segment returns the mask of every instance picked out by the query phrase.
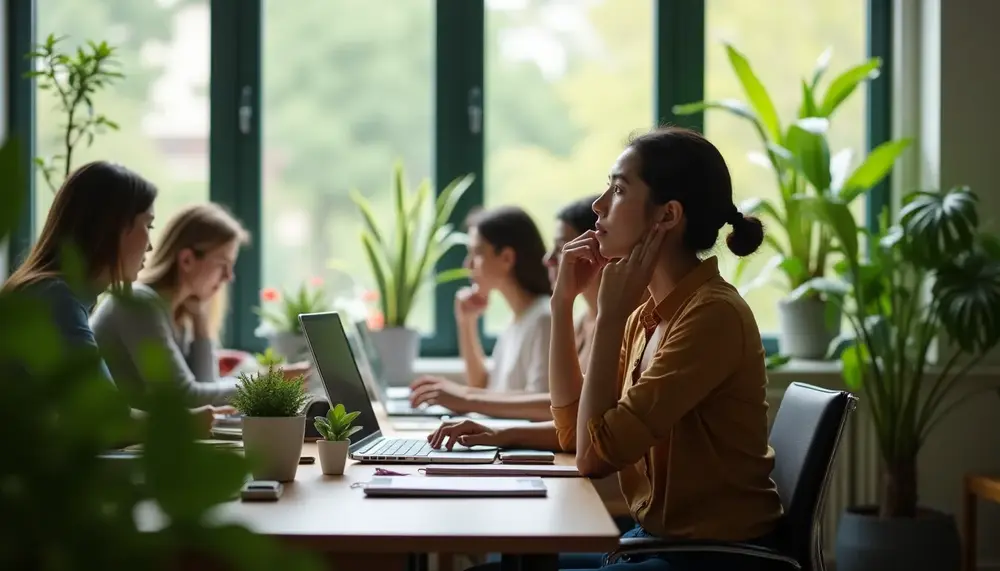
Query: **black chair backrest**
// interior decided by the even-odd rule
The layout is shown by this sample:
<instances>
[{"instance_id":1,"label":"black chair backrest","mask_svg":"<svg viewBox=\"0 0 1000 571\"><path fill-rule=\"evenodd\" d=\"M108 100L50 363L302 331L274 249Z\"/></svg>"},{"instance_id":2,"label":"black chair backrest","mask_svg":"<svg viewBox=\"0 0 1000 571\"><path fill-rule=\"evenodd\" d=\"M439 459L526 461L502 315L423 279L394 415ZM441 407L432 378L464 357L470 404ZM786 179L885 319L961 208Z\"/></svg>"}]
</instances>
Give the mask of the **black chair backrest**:
<instances>
[{"instance_id":1,"label":"black chair backrest","mask_svg":"<svg viewBox=\"0 0 1000 571\"><path fill-rule=\"evenodd\" d=\"M857 397L847 392L824 389L801 383L792 383L785 391L770 432L770 443L775 452L775 464L772 474L785 512L778 530L778 536L782 551L800 562L805 570L813 568L813 557L822 557L821 553L813 553L814 533L817 533L824 498L832 473L832 468L843 430L850 412L854 409Z\"/></svg>"},{"instance_id":2,"label":"black chair backrest","mask_svg":"<svg viewBox=\"0 0 1000 571\"><path fill-rule=\"evenodd\" d=\"M310 401L305 407L306 425L304 436L305 442L314 441L322 437L319 432L315 427L314 418L317 416L325 417L331 408L330 402L324 398L317 398Z\"/></svg>"}]
</instances>

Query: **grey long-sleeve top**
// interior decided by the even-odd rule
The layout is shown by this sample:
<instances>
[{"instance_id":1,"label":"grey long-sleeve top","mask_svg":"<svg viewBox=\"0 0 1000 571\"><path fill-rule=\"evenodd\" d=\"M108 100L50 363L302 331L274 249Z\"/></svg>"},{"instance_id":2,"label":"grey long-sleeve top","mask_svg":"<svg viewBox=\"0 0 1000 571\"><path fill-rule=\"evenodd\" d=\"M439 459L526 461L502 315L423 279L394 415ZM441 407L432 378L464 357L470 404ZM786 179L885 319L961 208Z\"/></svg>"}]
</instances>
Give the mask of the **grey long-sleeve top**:
<instances>
[{"instance_id":1,"label":"grey long-sleeve top","mask_svg":"<svg viewBox=\"0 0 1000 571\"><path fill-rule=\"evenodd\" d=\"M237 381L232 378L217 378L217 363L211 340L200 338L188 340L175 329L168 304L151 288L141 283L134 283L132 289L138 305L110 296L100 302L90 318L90 324L102 353L116 383L128 396L132 406L140 407L150 379L146 378L138 364L145 347L149 345L161 347L167 351L166 376L183 387L189 396L189 406L225 405L236 391Z\"/></svg>"}]
</instances>

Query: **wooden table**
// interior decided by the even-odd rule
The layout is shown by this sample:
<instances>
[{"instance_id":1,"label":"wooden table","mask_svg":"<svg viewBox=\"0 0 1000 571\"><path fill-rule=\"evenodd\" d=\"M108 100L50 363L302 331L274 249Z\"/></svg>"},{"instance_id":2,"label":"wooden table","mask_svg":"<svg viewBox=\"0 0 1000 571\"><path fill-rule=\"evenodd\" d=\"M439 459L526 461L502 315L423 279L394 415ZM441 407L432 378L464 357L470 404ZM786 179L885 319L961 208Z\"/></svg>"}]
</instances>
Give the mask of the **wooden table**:
<instances>
[{"instance_id":1,"label":"wooden table","mask_svg":"<svg viewBox=\"0 0 1000 571\"><path fill-rule=\"evenodd\" d=\"M382 426L392 426L391 435L416 438L425 436L438 427L441 421L435 418L427 417L389 417L384 415L382 407L376 403L375 409ZM626 517L630 516L629 508L621 492L617 474L613 474L604 478L591 481L602 499L607 510L612 517ZM576 462L572 454L556 454L556 464L570 465Z\"/></svg>"},{"instance_id":2,"label":"wooden table","mask_svg":"<svg viewBox=\"0 0 1000 571\"><path fill-rule=\"evenodd\" d=\"M977 554L977 501L982 500L1000 503L1000 477L971 474L966 474L963 484L962 519L963 553L963 571L975 571Z\"/></svg>"},{"instance_id":3,"label":"wooden table","mask_svg":"<svg viewBox=\"0 0 1000 571\"><path fill-rule=\"evenodd\" d=\"M405 569L412 554L502 553L525 570L555 570L557 554L568 552L606 552L618 547L619 532L591 481L584 478L547 478L548 498L366 498L362 490L351 485L370 480L377 465L349 461L343 476L323 476L315 444L305 443L302 454L318 457L314 465L300 465L294 482L287 483L279 502L263 503L232 501L216 507L211 516L217 522L242 524L254 532L278 538L328 556L339 569ZM136 515L141 529L154 531L164 524L156 505L141 505ZM396 471L416 474L419 465L384 466ZM560 464L573 461L568 455L559 455ZM415 436L409 431L396 436Z\"/></svg>"}]
</instances>

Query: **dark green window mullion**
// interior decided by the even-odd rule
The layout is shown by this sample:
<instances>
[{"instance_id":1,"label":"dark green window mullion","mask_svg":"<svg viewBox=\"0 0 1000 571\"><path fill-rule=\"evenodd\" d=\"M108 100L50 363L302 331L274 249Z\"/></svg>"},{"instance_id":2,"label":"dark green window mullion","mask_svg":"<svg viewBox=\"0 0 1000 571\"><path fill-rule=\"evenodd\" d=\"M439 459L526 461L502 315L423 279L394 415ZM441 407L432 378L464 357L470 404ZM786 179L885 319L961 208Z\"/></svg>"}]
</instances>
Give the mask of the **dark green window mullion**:
<instances>
[{"instance_id":1,"label":"dark green window mullion","mask_svg":"<svg viewBox=\"0 0 1000 571\"><path fill-rule=\"evenodd\" d=\"M891 139L892 135L892 126L891 122L893 62L893 17L892 8L893 0L868 0L867 13L867 47L868 57L879 57L883 61L879 77L870 82L867 94L867 146L869 150ZM867 225L870 230L877 230L881 213L890 204L891 174L870 191L867 197L866 213Z\"/></svg>"},{"instance_id":2,"label":"dark green window mullion","mask_svg":"<svg viewBox=\"0 0 1000 571\"><path fill-rule=\"evenodd\" d=\"M8 270L12 272L29 250L33 240L35 211L33 155L35 151L35 81L24 76L31 68L31 61L25 57L32 49L36 41L36 2L32 0L9 0L5 3L4 28L7 78L5 82L7 87L6 115L8 119L7 136L15 138L18 142L20 154L19 164L28 195L18 216L18 224L8 243ZM0 276L1 283L5 276Z\"/></svg>"},{"instance_id":3,"label":"dark green window mullion","mask_svg":"<svg viewBox=\"0 0 1000 571\"><path fill-rule=\"evenodd\" d=\"M705 92L706 0L657 0L654 22L656 43L655 66L655 119L660 124L677 125L704 132L704 114L677 116L672 113L673 105L702 100ZM767 334L763 340L766 352L770 355L778 351L777 336Z\"/></svg>"},{"instance_id":4,"label":"dark green window mullion","mask_svg":"<svg viewBox=\"0 0 1000 571\"><path fill-rule=\"evenodd\" d=\"M252 308L259 303L262 261L261 188L261 123L260 116L262 13L261 0L211 0L210 158L210 197L212 201L228 207L253 236L252 244L241 252L235 271L238 277L231 286L230 310L226 324L226 345L247 350L260 350L264 343L253 335L257 324Z\"/></svg>"},{"instance_id":5,"label":"dark green window mullion","mask_svg":"<svg viewBox=\"0 0 1000 571\"><path fill-rule=\"evenodd\" d=\"M473 207L484 203L483 179L484 73L484 2L465 0L437 0L436 5L435 48L436 59L435 128L435 151L434 174L435 187L439 190L454 178L471 172L476 175L475 181L455 211L451 222L460 227ZM444 357L457 355L458 341L453 309L455 295L462 282L451 282L435 289L434 334L422 339L421 352L423 356ZM460 248L453 248L439 263L438 270L456 267L461 264L465 254Z\"/></svg>"}]
</instances>

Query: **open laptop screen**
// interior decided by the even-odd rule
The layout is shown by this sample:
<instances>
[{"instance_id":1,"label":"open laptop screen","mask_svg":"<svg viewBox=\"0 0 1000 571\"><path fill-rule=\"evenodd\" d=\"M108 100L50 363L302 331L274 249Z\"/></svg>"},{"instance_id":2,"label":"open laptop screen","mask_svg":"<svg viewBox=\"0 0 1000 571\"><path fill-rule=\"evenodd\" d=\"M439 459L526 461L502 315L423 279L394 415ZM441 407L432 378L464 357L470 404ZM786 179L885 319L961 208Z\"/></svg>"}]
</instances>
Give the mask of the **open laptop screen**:
<instances>
[{"instance_id":1,"label":"open laptop screen","mask_svg":"<svg viewBox=\"0 0 1000 571\"><path fill-rule=\"evenodd\" d=\"M368 360L372 372L377 382L382 383L382 379L383 369L380 356L369 331L366 321L362 320L355 323L358 336Z\"/></svg>"},{"instance_id":2,"label":"open laptop screen","mask_svg":"<svg viewBox=\"0 0 1000 571\"><path fill-rule=\"evenodd\" d=\"M356 443L380 430L364 381L356 364L352 350L339 315L335 312L324 313L301 314L299 318L319 375L332 406L342 402L349 411L359 411L360 414L353 425L363 427L351 437L352 443Z\"/></svg>"}]
</instances>

